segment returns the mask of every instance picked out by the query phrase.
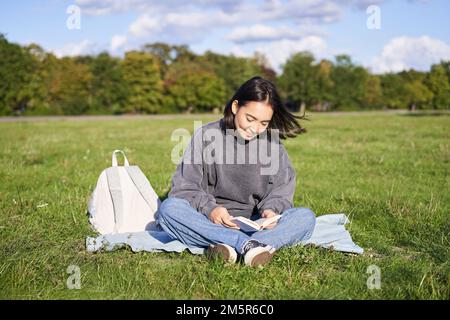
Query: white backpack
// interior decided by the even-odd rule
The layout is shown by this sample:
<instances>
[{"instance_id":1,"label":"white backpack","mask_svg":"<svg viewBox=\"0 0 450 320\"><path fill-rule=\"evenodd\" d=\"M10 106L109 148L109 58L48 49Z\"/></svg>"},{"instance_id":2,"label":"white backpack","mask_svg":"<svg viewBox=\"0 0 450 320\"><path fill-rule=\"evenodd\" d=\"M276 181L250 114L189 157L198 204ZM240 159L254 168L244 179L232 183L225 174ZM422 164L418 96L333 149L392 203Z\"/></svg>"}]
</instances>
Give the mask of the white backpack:
<instances>
[{"instance_id":1,"label":"white backpack","mask_svg":"<svg viewBox=\"0 0 450 320\"><path fill-rule=\"evenodd\" d=\"M112 155L112 166L106 169L101 173L96 186L89 200L88 207L89 220L95 230L102 234L110 234L131 232L135 232L158 229L155 223L155 216L160 205L160 201L147 178L138 166L130 166L124 152L120 150L115 150ZM116 152L122 152L124 159L124 166L117 166Z\"/></svg>"}]
</instances>

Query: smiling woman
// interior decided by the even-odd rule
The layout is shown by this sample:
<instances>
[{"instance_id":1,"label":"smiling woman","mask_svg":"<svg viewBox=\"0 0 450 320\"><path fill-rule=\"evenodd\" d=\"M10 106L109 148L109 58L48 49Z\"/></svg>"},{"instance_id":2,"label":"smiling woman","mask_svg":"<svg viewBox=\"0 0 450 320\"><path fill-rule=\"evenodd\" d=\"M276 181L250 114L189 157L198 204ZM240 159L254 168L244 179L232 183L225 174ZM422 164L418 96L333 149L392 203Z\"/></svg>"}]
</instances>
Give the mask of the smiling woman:
<instances>
[{"instance_id":1,"label":"smiling woman","mask_svg":"<svg viewBox=\"0 0 450 320\"><path fill-rule=\"evenodd\" d=\"M234 100L232 104L232 110L234 117L234 123L235 127L244 139L250 140L265 131L269 124L271 120L273 113L271 106L267 104L267 101L261 102L248 102L245 106L240 107L239 109L238 100ZM259 119L252 114L259 114L263 115L263 119L268 119L264 120Z\"/></svg>"},{"instance_id":2,"label":"smiling woman","mask_svg":"<svg viewBox=\"0 0 450 320\"><path fill-rule=\"evenodd\" d=\"M225 129L233 129L238 131L244 139L252 139L269 128L269 135L271 129L275 129L279 130L280 138L294 137L298 134L306 132L305 128L301 127L297 120L306 120L306 116L296 116L289 112L283 103L275 87L271 82L259 77L254 77L243 84L228 103L225 108L224 113L224 119Z\"/></svg>"},{"instance_id":3,"label":"smiling woman","mask_svg":"<svg viewBox=\"0 0 450 320\"><path fill-rule=\"evenodd\" d=\"M284 106L275 87L271 82L260 77L254 77L243 84L237 91L224 109L224 118L201 127L195 133L172 179L172 187L167 198L160 206L157 221L169 235L191 247L207 247L207 256L214 257L218 256L229 262L236 262L238 254L242 256L246 264L250 266L264 265L269 262L277 249L295 244L310 237L315 225L315 215L309 208L294 208L293 201L296 183L296 174L290 162L285 148L278 138L294 137L306 130L297 122L297 117L291 114ZM239 161L209 163L203 155L204 136L214 130L219 133L212 143L214 148L222 148L228 152L232 150L241 159L257 146L260 152L253 152L255 162L245 159L243 163ZM272 218L281 214L281 218L263 229L252 232L245 232L233 221L233 217L242 216L254 220L262 218ZM260 158L263 143L270 146L269 164L275 163L276 170L269 172L262 170L268 164ZM191 156L202 161L192 163Z\"/></svg>"}]
</instances>

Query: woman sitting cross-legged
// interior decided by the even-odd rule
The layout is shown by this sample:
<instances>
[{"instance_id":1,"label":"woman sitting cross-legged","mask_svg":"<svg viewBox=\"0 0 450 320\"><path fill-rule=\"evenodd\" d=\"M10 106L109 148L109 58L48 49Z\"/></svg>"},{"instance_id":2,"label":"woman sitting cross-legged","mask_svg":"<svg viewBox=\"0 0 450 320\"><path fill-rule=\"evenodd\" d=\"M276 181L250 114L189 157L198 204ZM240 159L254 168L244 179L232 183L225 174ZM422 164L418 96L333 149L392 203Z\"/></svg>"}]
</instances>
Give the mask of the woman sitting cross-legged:
<instances>
[{"instance_id":1,"label":"woman sitting cross-legged","mask_svg":"<svg viewBox=\"0 0 450 320\"><path fill-rule=\"evenodd\" d=\"M274 85L261 77L254 77L243 84L225 107L223 118L205 125L196 130L172 178L172 185L167 199L162 202L157 215L157 222L171 236L189 246L207 248L206 252L208 257L220 257L230 262L236 262L239 255L243 258L244 263L250 266L264 265L271 260L276 250L310 238L315 226L315 215L310 209L292 206L296 183L296 175L285 148L280 140L297 135L305 131L296 120L304 118L292 115L283 104ZM280 219L263 229L255 232L242 232L232 217L242 216L255 220L261 218L268 218L275 215L281 215Z\"/></svg>"}]
</instances>

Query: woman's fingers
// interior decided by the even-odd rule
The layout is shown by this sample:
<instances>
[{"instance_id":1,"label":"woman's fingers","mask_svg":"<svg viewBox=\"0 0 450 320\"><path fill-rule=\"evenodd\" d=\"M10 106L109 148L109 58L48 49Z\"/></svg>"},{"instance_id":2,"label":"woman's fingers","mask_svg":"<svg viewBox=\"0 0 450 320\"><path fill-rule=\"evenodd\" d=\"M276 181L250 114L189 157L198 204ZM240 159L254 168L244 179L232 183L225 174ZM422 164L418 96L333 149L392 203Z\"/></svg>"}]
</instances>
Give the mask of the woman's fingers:
<instances>
[{"instance_id":1,"label":"woman's fingers","mask_svg":"<svg viewBox=\"0 0 450 320\"><path fill-rule=\"evenodd\" d=\"M267 209L266 210L265 209L261 215L262 218L270 218L276 215L277 215L274 211Z\"/></svg>"},{"instance_id":2,"label":"woman's fingers","mask_svg":"<svg viewBox=\"0 0 450 320\"><path fill-rule=\"evenodd\" d=\"M270 229L274 228L277 224L276 220L275 222L273 222L264 228L265 229Z\"/></svg>"},{"instance_id":3,"label":"woman's fingers","mask_svg":"<svg viewBox=\"0 0 450 320\"><path fill-rule=\"evenodd\" d=\"M220 224L226 227L239 230L240 229L238 226L238 225L231 221L231 216L227 216L223 215L221 216L215 217L212 219L210 219L213 223L218 224Z\"/></svg>"},{"instance_id":4,"label":"woman's fingers","mask_svg":"<svg viewBox=\"0 0 450 320\"><path fill-rule=\"evenodd\" d=\"M211 222L213 222L215 224L219 224L221 223L221 219L219 218L213 217L215 218L211 217L210 218Z\"/></svg>"},{"instance_id":5,"label":"woman's fingers","mask_svg":"<svg viewBox=\"0 0 450 320\"><path fill-rule=\"evenodd\" d=\"M223 217L222 220L222 224L227 227L235 229L239 229L238 225L231 221L232 220L228 217Z\"/></svg>"}]
</instances>

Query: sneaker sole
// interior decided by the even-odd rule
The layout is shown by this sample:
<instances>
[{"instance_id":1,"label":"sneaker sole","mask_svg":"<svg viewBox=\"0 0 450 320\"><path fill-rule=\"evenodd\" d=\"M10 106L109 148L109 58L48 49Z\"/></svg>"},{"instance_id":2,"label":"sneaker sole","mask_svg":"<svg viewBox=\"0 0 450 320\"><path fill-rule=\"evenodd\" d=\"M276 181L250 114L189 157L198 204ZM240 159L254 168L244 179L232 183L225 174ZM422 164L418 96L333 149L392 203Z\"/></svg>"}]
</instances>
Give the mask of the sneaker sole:
<instances>
[{"instance_id":1,"label":"sneaker sole","mask_svg":"<svg viewBox=\"0 0 450 320\"><path fill-rule=\"evenodd\" d=\"M222 259L230 263L235 263L237 260L237 255L236 251L232 248L224 245L219 244L219 245L210 246L207 250L206 254L208 258L213 259Z\"/></svg>"},{"instance_id":2,"label":"sneaker sole","mask_svg":"<svg viewBox=\"0 0 450 320\"><path fill-rule=\"evenodd\" d=\"M254 249L251 255L246 255L244 260L245 264L252 267L263 266L272 260L273 257L275 253L275 249L273 247L272 249L268 251L263 247Z\"/></svg>"}]
</instances>

